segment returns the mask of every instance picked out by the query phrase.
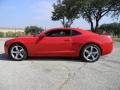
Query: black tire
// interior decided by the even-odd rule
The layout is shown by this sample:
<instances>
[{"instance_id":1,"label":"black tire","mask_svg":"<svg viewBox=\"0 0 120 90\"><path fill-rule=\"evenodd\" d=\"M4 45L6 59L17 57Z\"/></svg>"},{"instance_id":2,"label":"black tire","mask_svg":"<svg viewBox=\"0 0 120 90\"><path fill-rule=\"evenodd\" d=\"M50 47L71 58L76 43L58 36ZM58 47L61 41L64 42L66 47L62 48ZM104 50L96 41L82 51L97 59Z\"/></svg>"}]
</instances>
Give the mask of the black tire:
<instances>
[{"instance_id":1,"label":"black tire","mask_svg":"<svg viewBox=\"0 0 120 90\"><path fill-rule=\"evenodd\" d=\"M82 58L82 60L86 61L86 62L95 62L98 61L101 55L101 50L100 47L94 44L88 44L83 47L81 51L81 58ZM93 47L93 52L91 50L92 47ZM89 47L91 47L90 49L90 51L89 51ZM88 53L88 56L87 56L87 53ZM96 56L95 53L96 53ZM94 57L94 60L93 57ZM89 52L88 52L89 51ZM96 51L96 52L95 51Z\"/></svg>"},{"instance_id":2,"label":"black tire","mask_svg":"<svg viewBox=\"0 0 120 90\"><path fill-rule=\"evenodd\" d=\"M27 55L27 51L24 46L17 44L12 45L9 50L9 55L11 59L16 61L21 61L27 59L27 56L29 56ZM16 50L15 48L18 47L18 50ZM17 55L18 55L18 58L17 58ZM16 56L15 55L16 54ZM13 51L13 52L12 51ZM21 55L20 54L21 54ZM23 55L23 56L22 55ZM22 56L22 57L21 57Z\"/></svg>"}]
</instances>

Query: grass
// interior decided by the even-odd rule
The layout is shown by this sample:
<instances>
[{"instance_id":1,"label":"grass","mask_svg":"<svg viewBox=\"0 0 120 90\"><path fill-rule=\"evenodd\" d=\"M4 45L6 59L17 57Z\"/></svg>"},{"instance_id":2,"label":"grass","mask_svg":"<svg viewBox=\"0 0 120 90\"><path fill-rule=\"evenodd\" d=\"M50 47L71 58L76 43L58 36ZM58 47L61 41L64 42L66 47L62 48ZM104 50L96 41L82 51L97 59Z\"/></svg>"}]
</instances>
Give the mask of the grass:
<instances>
[{"instance_id":1,"label":"grass","mask_svg":"<svg viewBox=\"0 0 120 90\"><path fill-rule=\"evenodd\" d=\"M120 42L120 38L114 37L113 36L113 40L116 41Z\"/></svg>"}]
</instances>

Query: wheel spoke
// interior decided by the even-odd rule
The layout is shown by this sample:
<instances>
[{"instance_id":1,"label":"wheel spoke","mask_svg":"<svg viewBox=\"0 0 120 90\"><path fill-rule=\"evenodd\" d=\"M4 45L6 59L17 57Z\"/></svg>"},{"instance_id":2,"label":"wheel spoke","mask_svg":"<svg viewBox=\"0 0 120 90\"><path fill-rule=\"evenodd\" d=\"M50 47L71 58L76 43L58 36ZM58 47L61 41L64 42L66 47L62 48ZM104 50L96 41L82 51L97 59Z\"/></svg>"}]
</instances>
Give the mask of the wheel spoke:
<instances>
[{"instance_id":1,"label":"wheel spoke","mask_svg":"<svg viewBox=\"0 0 120 90\"><path fill-rule=\"evenodd\" d=\"M12 54L16 54L17 52L12 50L11 52Z\"/></svg>"},{"instance_id":2,"label":"wheel spoke","mask_svg":"<svg viewBox=\"0 0 120 90\"><path fill-rule=\"evenodd\" d=\"M95 60L96 58L96 56L95 58L92 54L92 59Z\"/></svg>"},{"instance_id":3,"label":"wheel spoke","mask_svg":"<svg viewBox=\"0 0 120 90\"><path fill-rule=\"evenodd\" d=\"M16 51L20 50L18 48L18 46L15 46Z\"/></svg>"},{"instance_id":4,"label":"wheel spoke","mask_svg":"<svg viewBox=\"0 0 120 90\"><path fill-rule=\"evenodd\" d=\"M93 53L92 51L93 55L97 55L98 53L98 51L94 52Z\"/></svg>"},{"instance_id":5,"label":"wheel spoke","mask_svg":"<svg viewBox=\"0 0 120 90\"><path fill-rule=\"evenodd\" d=\"M90 48L91 52L93 52L93 48L95 47L91 46Z\"/></svg>"},{"instance_id":6,"label":"wheel spoke","mask_svg":"<svg viewBox=\"0 0 120 90\"><path fill-rule=\"evenodd\" d=\"M89 51L87 50L85 50L85 53L89 54Z\"/></svg>"},{"instance_id":7,"label":"wheel spoke","mask_svg":"<svg viewBox=\"0 0 120 90\"><path fill-rule=\"evenodd\" d=\"M23 54L21 53L18 55L22 58L23 58Z\"/></svg>"},{"instance_id":8,"label":"wheel spoke","mask_svg":"<svg viewBox=\"0 0 120 90\"><path fill-rule=\"evenodd\" d=\"M87 58L89 59L91 56L91 54L88 54Z\"/></svg>"},{"instance_id":9,"label":"wheel spoke","mask_svg":"<svg viewBox=\"0 0 120 90\"><path fill-rule=\"evenodd\" d=\"M25 50L22 48L18 51L23 52Z\"/></svg>"},{"instance_id":10,"label":"wheel spoke","mask_svg":"<svg viewBox=\"0 0 120 90\"><path fill-rule=\"evenodd\" d=\"M19 59L19 56L18 58L19 54L16 54L15 57L15 59Z\"/></svg>"}]
</instances>

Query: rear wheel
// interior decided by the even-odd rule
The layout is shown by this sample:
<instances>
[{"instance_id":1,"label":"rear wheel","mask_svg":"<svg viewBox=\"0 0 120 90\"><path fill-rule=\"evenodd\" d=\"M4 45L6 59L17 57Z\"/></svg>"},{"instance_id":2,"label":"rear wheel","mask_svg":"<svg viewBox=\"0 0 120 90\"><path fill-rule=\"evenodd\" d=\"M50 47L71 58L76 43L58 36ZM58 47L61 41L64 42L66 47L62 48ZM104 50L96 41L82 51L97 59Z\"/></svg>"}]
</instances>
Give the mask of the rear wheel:
<instances>
[{"instance_id":1,"label":"rear wheel","mask_svg":"<svg viewBox=\"0 0 120 90\"><path fill-rule=\"evenodd\" d=\"M27 58L27 53L26 49L22 46L18 44L13 45L11 46L9 54L12 59L18 61L22 60Z\"/></svg>"},{"instance_id":2,"label":"rear wheel","mask_svg":"<svg viewBox=\"0 0 120 90\"><path fill-rule=\"evenodd\" d=\"M99 60L97 59L99 59L101 55L101 51L99 47L97 45L93 44L89 44L84 47L83 48L81 54L82 59L88 62L94 62Z\"/></svg>"}]
</instances>

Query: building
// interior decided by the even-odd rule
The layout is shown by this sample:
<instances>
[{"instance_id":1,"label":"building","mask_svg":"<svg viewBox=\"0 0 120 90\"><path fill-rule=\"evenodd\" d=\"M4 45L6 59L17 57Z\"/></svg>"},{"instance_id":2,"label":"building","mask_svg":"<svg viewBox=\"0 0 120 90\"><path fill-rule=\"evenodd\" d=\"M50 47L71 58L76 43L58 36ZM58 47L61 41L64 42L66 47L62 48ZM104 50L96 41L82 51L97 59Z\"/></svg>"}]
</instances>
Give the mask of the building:
<instances>
[{"instance_id":1,"label":"building","mask_svg":"<svg viewBox=\"0 0 120 90\"><path fill-rule=\"evenodd\" d=\"M24 32L24 28L10 28L4 27L0 27L0 32L6 33L7 32L14 32L12 33L19 32Z\"/></svg>"},{"instance_id":2,"label":"building","mask_svg":"<svg viewBox=\"0 0 120 90\"><path fill-rule=\"evenodd\" d=\"M5 28L1 27L3 28L0 27L0 37L14 37L23 36L24 34L24 28L9 28L3 27Z\"/></svg>"}]
</instances>

